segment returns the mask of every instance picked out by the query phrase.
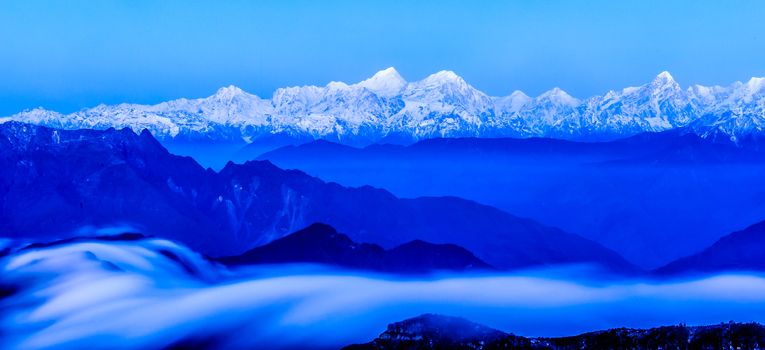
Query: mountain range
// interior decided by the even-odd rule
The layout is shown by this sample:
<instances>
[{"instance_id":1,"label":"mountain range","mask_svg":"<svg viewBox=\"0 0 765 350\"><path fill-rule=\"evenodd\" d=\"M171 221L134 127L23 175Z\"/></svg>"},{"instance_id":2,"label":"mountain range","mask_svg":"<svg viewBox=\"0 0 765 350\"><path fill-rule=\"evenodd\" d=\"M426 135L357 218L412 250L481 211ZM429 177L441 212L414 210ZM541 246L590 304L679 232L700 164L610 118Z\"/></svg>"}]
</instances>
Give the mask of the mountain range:
<instances>
[{"instance_id":1,"label":"mountain range","mask_svg":"<svg viewBox=\"0 0 765 350\"><path fill-rule=\"evenodd\" d=\"M641 133L680 129L690 130L704 137L736 142L762 133L765 125L765 78L754 78L725 87L695 85L683 90L668 72L663 72L647 84L612 91L585 99L574 98L558 87L534 98L518 91L504 97L494 97L477 90L454 72L440 71L418 81L408 82L392 67L356 84L332 82L324 86L302 86L277 89L270 99L264 99L232 86L222 88L210 97L195 99L179 99L152 105L129 104L101 105L68 114L37 108L0 119L6 121L12 120L64 129L84 129L130 128L137 132L147 129L163 142L174 140L247 142L278 139L280 145L293 143L297 140L327 139L353 145L377 143L405 143L435 137L547 137L582 140L612 139Z\"/></svg>"},{"instance_id":2,"label":"mountain range","mask_svg":"<svg viewBox=\"0 0 765 350\"><path fill-rule=\"evenodd\" d=\"M293 262L314 262L376 271L419 272L437 270L506 269L567 264L593 264L616 272L633 273L639 270L599 242L613 242L602 238L592 240L472 201L450 196L399 198L389 192L369 186L347 187L317 179L297 170L283 170L266 161L251 161L244 164L229 163L221 172L203 168L191 158L170 154L147 130L137 135L131 130L60 130L15 122L0 124L0 230L5 238L42 242L80 236L86 233L137 232L178 241L209 257L226 257L233 264ZM762 153L710 142L691 135L673 136L655 134L598 144L542 139L434 139L418 146L370 146L373 151L392 147L417 157L432 158L429 147L440 149L445 144L469 144L458 151L477 161L489 154L521 153L531 157L557 155L573 150L580 155L566 158L589 162L600 156L622 155L622 160L600 160L600 167L627 164L629 173L646 166L643 162L671 168L692 160L690 166L701 171L706 166L729 168L763 161ZM765 224L760 223L720 238L716 243L675 256L682 257L654 271L657 276L681 273L765 270L760 258ZM682 229L662 235L664 241L638 247L644 252L664 246L680 246L699 241L697 233ZM360 150L324 142L316 144L352 153ZM644 147L637 147L647 136L651 141ZM323 221L331 226L309 224ZM337 161L347 161L337 153Z\"/></svg>"},{"instance_id":3,"label":"mountain range","mask_svg":"<svg viewBox=\"0 0 765 350\"><path fill-rule=\"evenodd\" d=\"M253 161L242 164L229 163L219 172L203 168L191 158L172 155L147 131L137 134L129 129L85 130L70 131L13 122L0 124L0 223L4 237L37 241L76 236L86 231L118 230L144 233L178 241L207 256L232 256L282 237L315 222L326 222L358 242L375 243L387 248L418 239L438 244L449 243L463 246L485 262L499 268L563 264L590 263L618 270L631 270L632 266L614 252L590 240L475 202L454 197L398 198L387 191L367 186L351 188L325 182L295 170L283 170L266 161Z\"/></svg>"}]
</instances>

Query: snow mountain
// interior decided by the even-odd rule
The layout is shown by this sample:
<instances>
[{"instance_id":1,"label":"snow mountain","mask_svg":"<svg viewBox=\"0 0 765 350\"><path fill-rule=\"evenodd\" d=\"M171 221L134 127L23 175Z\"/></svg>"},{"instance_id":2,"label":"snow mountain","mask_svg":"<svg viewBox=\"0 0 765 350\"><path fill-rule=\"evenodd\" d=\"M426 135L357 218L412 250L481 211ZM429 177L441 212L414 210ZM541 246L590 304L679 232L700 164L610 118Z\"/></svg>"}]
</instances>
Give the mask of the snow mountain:
<instances>
[{"instance_id":1,"label":"snow mountain","mask_svg":"<svg viewBox=\"0 0 765 350\"><path fill-rule=\"evenodd\" d=\"M706 136L736 141L744 137L765 133L765 78L753 78L746 83L738 82L726 87L694 85L684 90L668 72L662 72L647 84L612 91L585 99L578 99L556 87L536 97L530 97L519 90L506 97L492 97L478 90L452 71L440 71L419 81L407 82L392 66L355 85L332 81L325 86L300 86L277 89L270 99L264 99L233 86L223 87L210 97L195 99L179 99L152 105L128 104L102 105L68 114L37 108L0 119L1 122L12 120L64 129L86 129L129 128L137 132L147 129L160 139L199 140L220 140L252 142L275 136L285 136L302 139L327 139L348 144L366 144L384 141L410 141L438 137L549 137L581 140L608 139L681 128Z\"/></svg>"}]
</instances>

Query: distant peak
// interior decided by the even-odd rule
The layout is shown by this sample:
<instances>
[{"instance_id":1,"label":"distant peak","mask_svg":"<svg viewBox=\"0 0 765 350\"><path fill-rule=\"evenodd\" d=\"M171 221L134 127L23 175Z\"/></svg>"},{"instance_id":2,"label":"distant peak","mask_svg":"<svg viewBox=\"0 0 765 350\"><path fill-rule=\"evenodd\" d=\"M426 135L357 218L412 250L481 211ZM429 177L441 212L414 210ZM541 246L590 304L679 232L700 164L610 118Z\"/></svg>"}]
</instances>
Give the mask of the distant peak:
<instances>
[{"instance_id":1,"label":"distant peak","mask_svg":"<svg viewBox=\"0 0 765 350\"><path fill-rule=\"evenodd\" d=\"M756 93L760 91L764 86L765 88L765 78L763 77L753 77L744 85L746 85L750 93Z\"/></svg>"},{"instance_id":2,"label":"distant peak","mask_svg":"<svg viewBox=\"0 0 765 350\"><path fill-rule=\"evenodd\" d=\"M527 94L522 91L518 90L514 90L510 95L511 98L516 99L530 99L530 98Z\"/></svg>"},{"instance_id":3,"label":"distant peak","mask_svg":"<svg viewBox=\"0 0 765 350\"><path fill-rule=\"evenodd\" d=\"M763 91L765 87L765 78L761 77L753 77L745 83L740 83L734 84L734 88L736 92L739 96L743 98L744 102L751 102L755 95L757 95Z\"/></svg>"},{"instance_id":4,"label":"distant peak","mask_svg":"<svg viewBox=\"0 0 765 350\"><path fill-rule=\"evenodd\" d=\"M667 71L663 71L657 75L657 79L670 80L674 80L673 76Z\"/></svg>"},{"instance_id":5,"label":"distant peak","mask_svg":"<svg viewBox=\"0 0 765 350\"><path fill-rule=\"evenodd\" d=\"M340 90L345 89L349 87L346 83L342 82L335 81L331 81L331 82L327 84L327 88Z\"/></svg>"},{"instance_id":6,"label":"distant peak","mask_svg":"<svg viewBox=\"0 0 765 350\"><path fill-rule=\"evenodd\" d=\"M467 83L458 75L454 72L449 70L442 70L438 72L430 75L424 79L416 83L421 86L426 86L435 87L445 85L466 85Z\"/></svg>"},{"instance_id":7,"label":"distant peak","mask_svg":"<svg viewBox=\"0 0 765 350\"><path fill-rule=\"evenodd\" d=\"M357 84L359 86L367 89L380 95L387 96L392 96L398 94L404 87L407 83L394 67L390 67L376 73L371 77Z\"/></svg>"},{"instance_id":8,"label":"distant peak","mask_svg":"<svg viewBox=\"0 0 765 350\"><path fill-rule=\"evenodd\" d=\"M564 105L574 106L579 105L580 101L570 95L565 91L558 87L554 87L554 88L540 95L537 99L546 99L551 101L555 103L566 104Z\"/></svg>"},{"instance_id":9,"label":"distant peak","mask_svg":"<svg viewBox=\"0 0 765 350\"><path fill-rule=\"evenodd\" d=\"M247 94L243 90L238 87L234 85L230 85L228 86L222 87L216 91L217 92L213 95L216 97L221 98L231 98L238 95Z\"/></svg>"},{"instance_id":10,"label":"distant peak","mask_svg":"<svg viewBox=\"0 0 765 350\"><path fill-rule=\"evenodd\" d=\"M41 106L39 106L32 108L23 110L22 113L53 113L58 114L58 112L51 110Z\"/></svg>"},{"instance_id":11,"label":"distant peak","mask_svg":"<svg viewBox=\"0 0 765 350\"><path fill-rule=\"evenodd\" d=\"M510 95L505 97L499 98L498 103L504 107L509 109L509 111L516 111L521 110L519 109L531 101L533 99L523 92L519 90L514 90Z\"/></svg>"},{"instance_id":12,"label":"distant peak","mask_svg":"<svg viewBox=\"0 0 765 350\"><path fill-rule=\"evenodd\" d=\"M666 71L663 71L654 78L651 82L640 87L637 91L643 91L647 90L652 91L666 91L670 93L680 92L681 89L679 85L674 79L670 73Z\"/></svg>"},{"instance_id":13,"label":"distant peak","mask_svg":"<svg viewBox=\"0 0 765 350\"><path fill-rule=\"evenodd\" d=\"M0 117L0 121L8 121L14 119L30 123L39 123L45 120L53 119L57 119L62 117L61 113L39 106L31 109L26 109L16 115Z\"/></svg>"},{"instance_id":14,"label":"distant peak","mask_svg":"<svg viewBox=\"0 0 765 350\"><path fill-rule=\"evenodd\" d=\"M463 79L454 72L450 70L442 70L433 74L432 74L425 79L428 80L449 81L454 80L459 80Z\"/></svg>"},{"instance_id":15,"label":"distant peak","mask_svg":"<svg viewBox=\"0 0 765 350\"><path fill-rule=\"evenodd\" d=\"M234 85L230 85L222 87L216 92L221 93L240 93L244 92L242 89Z\"/></svg>"},{"instance_id":16,"label":"distant peak","mask_svg":"<svg viewBox=\"0 0 765 350\"><path fill-rule=\"evenodd\" d=\"M652 82L653 85L666 85L673 84L673 85L677 84L674 79L672 75L667 71L662 71L664 72L659 73L656 77Z\"/></svg>"},{"instance_id":17,"label":"distant peak","mask_svg":"<svg viewBox=\"0 0 765 350\"><path fill-rule=\"evenodd\" d=\"M401 77L398 71L393 67L389 67L387 68L379 71L372 77L394 77L401 78Z\"/></svg>"}]
</instances>

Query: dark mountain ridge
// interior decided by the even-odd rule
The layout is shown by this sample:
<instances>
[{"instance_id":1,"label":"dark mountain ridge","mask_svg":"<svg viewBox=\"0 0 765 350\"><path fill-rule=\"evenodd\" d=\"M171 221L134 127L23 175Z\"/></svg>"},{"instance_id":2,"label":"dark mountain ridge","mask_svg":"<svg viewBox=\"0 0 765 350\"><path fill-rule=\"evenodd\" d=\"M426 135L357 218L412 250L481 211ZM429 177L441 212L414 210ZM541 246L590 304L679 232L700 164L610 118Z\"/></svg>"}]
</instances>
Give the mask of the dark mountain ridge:
<instances>
[{"instance_id":1,"label":"dark mountain ridge","mask_svg":"<svg viewBox=\"0 0 765 350\"><path fill-rule=\"evenodd\" d=\"M269 242L314 222L324 222L347 234L353 240L391 247L416 239L437 243L452 243L466 248L491 265L500 268L561 264L590 263L619 270L631 270L632 266L615 253L589 240L475 202L453 197L398 198L387 191L367 186L352 188L325 182L299 171L279 169L268 161L251 161L244 164L228 163L220 172L204 169L191 158L172 155L146 131L138 135L127 129L98 131L88 130L64 131L12 122L0 125L0 228L4 236L12 238L51 239L74 236L85 227L130 226L132 231L176 240L204 254L212 256L231 256Z\"/></svg>"},{"instance_id":2,"label":"dark mountain ridge","mask_svg":"<svg viewBox=\"0 0 765 350\"><path fill-rule=\"evenodd\" d=\"M655 274L662 275L689 274L694 273L698 274L722 272L765 272L765 220L736 232L726 235L710 246L699 252L672 262L656 270Z\"/></svg>"},{"instance_id":3,"label":"dark mountain ridge","mask_svg":"<svg viewBox=\"0 0 765 350\"><path fill-rule=\"evenodd\" d=\"M487 271L495 269L479 259L462 247L450 244L433 244L419 240L412 241L387 250L375 244L353 242L349 237L338 232L329 225L317 223L236 256L221 258L220 261L228 265L239 265L281 263L318 263L355 269L405 274L444 271Z\"/></svg>"}]
</instances>

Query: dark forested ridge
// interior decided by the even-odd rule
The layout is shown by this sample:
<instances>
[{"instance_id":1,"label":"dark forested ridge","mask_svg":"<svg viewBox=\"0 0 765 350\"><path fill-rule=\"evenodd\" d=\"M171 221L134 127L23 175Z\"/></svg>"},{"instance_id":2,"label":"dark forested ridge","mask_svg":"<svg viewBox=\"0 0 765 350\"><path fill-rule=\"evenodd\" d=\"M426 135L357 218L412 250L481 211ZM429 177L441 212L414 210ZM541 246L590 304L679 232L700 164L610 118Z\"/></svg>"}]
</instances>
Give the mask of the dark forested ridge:
<instances>
[{"instance_id":1,"label":"dark forested ridge","mask_svg":"<svg viewBox=\"0 0 765 350\"><path fill-rule=\"evenodd\" d=\"M439 349L462 350L482 349L486 350L501 349L534 350L579 350L588 349L653 350L668 349L699 350L736 349L747 350L762 349L765 344L765 327L756 323L725 323L717 325L688 327L684 325L668 326L646 329L636 329L620 328L581 334L576 336L553 338L529 338L510 334L459 318L439 315L425 314L414 318L390 324L385 332L369 343L346 346L345 350Z\"/></svg>"}]
</instances>

